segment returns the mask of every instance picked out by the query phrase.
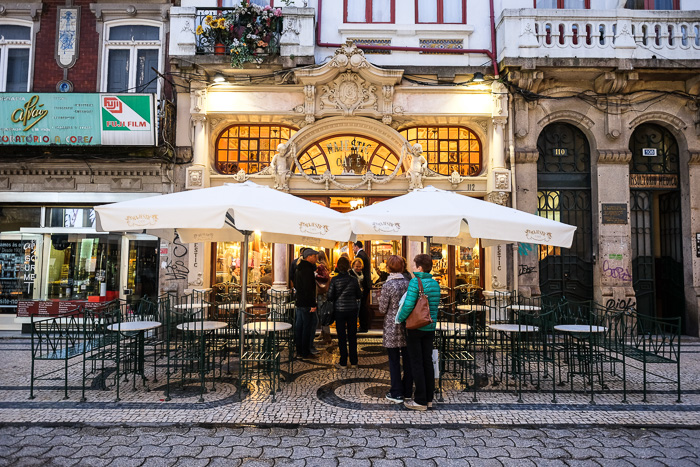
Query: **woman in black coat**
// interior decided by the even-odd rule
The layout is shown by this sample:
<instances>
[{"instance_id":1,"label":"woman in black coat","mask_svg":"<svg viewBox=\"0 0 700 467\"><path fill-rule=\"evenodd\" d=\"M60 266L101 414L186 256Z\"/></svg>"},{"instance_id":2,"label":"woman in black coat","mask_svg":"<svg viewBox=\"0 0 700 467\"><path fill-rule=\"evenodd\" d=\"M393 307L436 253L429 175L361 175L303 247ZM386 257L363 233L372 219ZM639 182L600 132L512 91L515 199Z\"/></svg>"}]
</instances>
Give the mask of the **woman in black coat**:
<instances>
[{"instance_id":1,"label":"woman in black coat","mask_svg":"<svg viewBox=\"0 0 700 467\"><path fill-rule=\"evenodd\" d=\"M328 295L328 300L334 303L336 326L340 356L340 361L335 367L341 369L354 368L358 365L357 342L357 325L359 305L358 301L363 296L357 279L349 275L350 261L342 256L337 263L338 274L331 279ZM348 365L348 355L350 360Z\"/></svg>"}]
</instances>

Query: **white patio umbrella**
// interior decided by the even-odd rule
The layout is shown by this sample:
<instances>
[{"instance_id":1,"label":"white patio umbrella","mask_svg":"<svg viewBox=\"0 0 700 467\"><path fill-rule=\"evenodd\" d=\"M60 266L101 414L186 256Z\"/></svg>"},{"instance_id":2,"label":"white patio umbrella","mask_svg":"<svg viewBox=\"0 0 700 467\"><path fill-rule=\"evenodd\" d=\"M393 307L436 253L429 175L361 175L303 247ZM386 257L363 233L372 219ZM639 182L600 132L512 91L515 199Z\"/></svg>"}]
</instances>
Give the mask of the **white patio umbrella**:
<instances>
[{"instance_id":1,"label":"white patio umbrella","mask_svg":"<svg viewBox=\"0 0 700 467\"><path fill-rule=\"evenodd\" d=\"M183 242L243 241L243 264L248 265L248 246L250 234L259 230L263 241L277 243L298 243L332 247L337 242L348 242L352 234L349 219L331 209L277 190L248 181L248 182L175 193L115 203L96 207L97 229L104 231L136 231L149 233L164 238L174 239L176 230ZM245 310L248 267L242 267L241 272L241 310Z\"/></svg>"},{"instance_id":2,"label":"white patio umbrella","mask_svg":"<svg viewBox=\"0 0 700 467\"><path fill-rule=\"evenodd\" d=\"M386 240L397 239L406 236L415 241L422 241L426 238L441 243L464 246L473 246L475 239L479 238L484 246L515 242L541 244L569 248L571 245L576 227L511 208L498 205L460 194L442 190L430 186L404 195L374 204L345 214L351 221L353 230L359 240L381 239Z\"/></svg>"}]
</instances>

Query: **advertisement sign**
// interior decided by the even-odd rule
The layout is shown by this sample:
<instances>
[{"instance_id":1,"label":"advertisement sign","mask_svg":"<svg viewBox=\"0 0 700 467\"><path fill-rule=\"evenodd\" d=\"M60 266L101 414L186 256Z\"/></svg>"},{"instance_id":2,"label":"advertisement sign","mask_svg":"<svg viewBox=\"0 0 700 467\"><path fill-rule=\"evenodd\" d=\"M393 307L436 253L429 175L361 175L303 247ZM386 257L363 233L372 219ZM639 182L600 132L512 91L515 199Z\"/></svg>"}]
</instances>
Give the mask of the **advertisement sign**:
<instances>
[{"instance_id":1,"label":"advertisement sign","mask_svg":"<svg viewBox=\"0 0 700 467\"><path fill-rule=\"evenodd\" d=\"M33 145L95 146L99 145L150 146L156 144L155 127L154 94L91 94L69 93L2 93L0 97L0 146Z\"/></svg>"}]
</instances>

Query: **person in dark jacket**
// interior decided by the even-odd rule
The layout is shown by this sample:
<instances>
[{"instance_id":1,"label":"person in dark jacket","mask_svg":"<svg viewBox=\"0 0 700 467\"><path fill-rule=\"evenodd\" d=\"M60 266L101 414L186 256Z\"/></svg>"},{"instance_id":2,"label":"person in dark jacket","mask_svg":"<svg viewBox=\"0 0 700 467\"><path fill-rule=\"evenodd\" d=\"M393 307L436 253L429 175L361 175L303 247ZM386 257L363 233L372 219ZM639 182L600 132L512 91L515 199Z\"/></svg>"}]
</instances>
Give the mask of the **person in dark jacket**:
<instances>
[{"instance_id":1,"label":"person in dark jacket","mask_svg":"<svg viewBox=\"0 0 700 467\"><path fill-rule=\"evenodd\" d=\"M432 407L435 384L434 369L432 359L433 343L440 299L440 287L438 282L433 279L430 273L432 269L432 258L426 254L419 254L414 258L415 268L415 276L409 283L405 301L398 313L396 319L396 323L404 323L413 310L419 297L419 280L421 281L424 293L428 298L432 323L418 329L407 329L406 336L408 353L415 386L414 399L404 401L405 407L414 410L424 411Z\"/></svg>"},{"instance_id":2,"label":"person in dark jacket","mask_svg":"<svg viewBox=\"0 0 700 467\"><path fill-rule=\"evenodd\" d=\"M301 247L299 251L299 255L296 259L295 257L290 264L289 271L289 279L292 288L295 288L294 282L295 278L296 268L299 263L302 259L304 250L308 247Z\"/></svg>"},{"instance_id":3,"label":"person in dark jacket","mask_svg":"<svg viewBox=\"0 0 700 467\"><path fill-rule=\"evenodd\" d=\"M332 278L328 294L328 300L334 303L335 316L340 358L336 368L343 369L356 367L358 363L357 344L357 331L358 309L357 300L362 297L362 292L356 279L348 274L350 263L348 259L341 257L337 263L338 275Z\"/></svg>"},{"instance_id":4,"label":"person in dark jacket","mask_svg":"<svg viewBox=\"0 0 700 467\"><path fill-rule=\"evenodd\" d=\"M317 310L317 302L315 272L318 252L309 248L302 253L302 259L296 267L295 272L294 282L296 293L296 309L295 340L297 356L303 358L317 358L317 355L312 354L310 347L314 331L313 326L314 320L312 319Z\"/></svg>"},{"instance_id":5,"label":"person in dark jacket","mask_svg":"<svg viewBox=\"0 0 700 467\"><path fill-rule=\"evenodd\" d=\"M363 279L362 296L360 305L359 318L360 328L358 332L364 333L368 332L372 319L372 312L369 306L369 297L372 285L371 274L371 265L369 257L363 248L363 244L361 241L357 241L353 246L355 257L362 259L363 263Z\"/></svg>"}]
</instances>

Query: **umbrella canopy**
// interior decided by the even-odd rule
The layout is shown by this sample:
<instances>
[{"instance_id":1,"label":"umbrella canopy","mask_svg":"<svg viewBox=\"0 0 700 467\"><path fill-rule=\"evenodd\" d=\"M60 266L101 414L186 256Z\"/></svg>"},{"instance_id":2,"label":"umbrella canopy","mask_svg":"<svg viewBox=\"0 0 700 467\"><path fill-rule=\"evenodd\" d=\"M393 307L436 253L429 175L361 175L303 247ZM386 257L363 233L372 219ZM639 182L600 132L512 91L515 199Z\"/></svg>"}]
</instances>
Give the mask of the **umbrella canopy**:
<instances>
[{"instance_id":1,"label":"umbrella canopy","mask_svg":"<svg viewBox=\"0 0 700 467\"><path fill-rule=\"evenodd\" d=\"M405 235L412 240L423 241L425 237L432 237L434 242L465 246L472 246L478 237L484 246L513 242L532 243L570 248L576 227L514 209L498 205L467 196L434 188L430 186L392 199L380 202L370 206L346 213L352 224L353 231L359 240L380 239L398 239Z\"/></svg>"},{"instance_id":2,"label":"umbrella canopy","mask_svg":"<svg viewBox=\"0 0 700 467\"><path fill-rule=\"evenodd\" d=\"M338 241L345 242L352 236L350 221L341 214L328 208L274 189L248 181L240 184L232 184L121 202L96 207L98 231L143 231L164 238L174 238L175 228L183 242L244 241L243 232L261 231L262 241L276 243L298 243L331 247Z\"/></svg>"}]
</instances>

